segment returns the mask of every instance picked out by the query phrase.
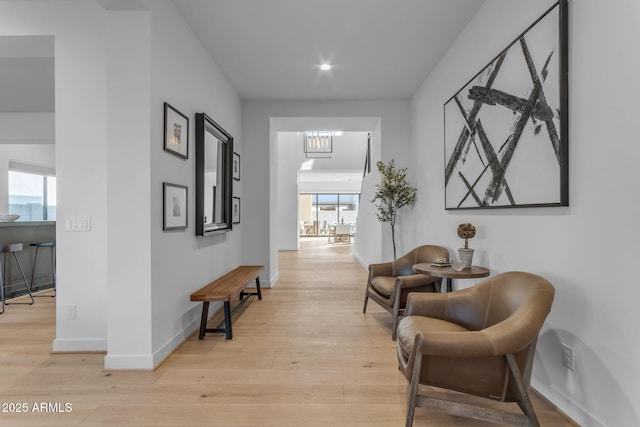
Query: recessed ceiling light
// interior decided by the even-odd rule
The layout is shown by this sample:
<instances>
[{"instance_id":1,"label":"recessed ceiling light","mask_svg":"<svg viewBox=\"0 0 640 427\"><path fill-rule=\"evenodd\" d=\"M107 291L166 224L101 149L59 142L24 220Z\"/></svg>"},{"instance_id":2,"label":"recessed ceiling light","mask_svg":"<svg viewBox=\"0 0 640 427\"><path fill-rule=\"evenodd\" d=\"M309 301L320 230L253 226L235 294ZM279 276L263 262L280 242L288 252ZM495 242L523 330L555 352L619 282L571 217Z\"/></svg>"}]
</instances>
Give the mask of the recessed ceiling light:
<instances>
[{"instance_id":1,"label":"recessed ceiling light","mask_svg":"<svg viewBox=\"0 0 640 427\"><path fill-rule=\"evenodd\" d=\"M321 65L320 66L320 70L325 71L327 71L331 70L332 66L330 64L326 63L325 63Z\"/></svg>"}]
</instances>

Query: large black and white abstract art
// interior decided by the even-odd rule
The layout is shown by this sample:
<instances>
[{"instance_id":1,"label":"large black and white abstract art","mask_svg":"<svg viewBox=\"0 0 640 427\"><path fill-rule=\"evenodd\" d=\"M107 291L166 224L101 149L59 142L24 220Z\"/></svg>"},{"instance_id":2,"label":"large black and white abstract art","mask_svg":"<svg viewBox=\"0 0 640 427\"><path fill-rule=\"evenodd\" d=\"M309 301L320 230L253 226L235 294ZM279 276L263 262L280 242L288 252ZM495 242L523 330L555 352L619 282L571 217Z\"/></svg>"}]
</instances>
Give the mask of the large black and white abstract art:
<instances>
[{"instance_id":1,"label":"large black and white abstract art","mask_svg":"<svg viewBox=\"0 0 640 427\"><path fill-rule=\"evenodd\" d=\"M544 14L482 70L444 105L445 126L445 209L492 208L534 206L568 206L567 57L567 1L561 0Z\"/></svg>"}]
</instances>

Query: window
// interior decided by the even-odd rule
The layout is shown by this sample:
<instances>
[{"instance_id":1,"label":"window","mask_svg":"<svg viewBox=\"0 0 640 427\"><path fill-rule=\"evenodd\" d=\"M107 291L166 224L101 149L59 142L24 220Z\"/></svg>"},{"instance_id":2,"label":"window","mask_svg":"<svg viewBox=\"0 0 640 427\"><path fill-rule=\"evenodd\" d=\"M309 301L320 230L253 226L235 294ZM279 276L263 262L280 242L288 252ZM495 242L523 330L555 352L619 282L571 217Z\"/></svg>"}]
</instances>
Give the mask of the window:
<instances>
[{"instance_id":1,"label":"window","mask_svg":"<svg viewBox=\"0 0 640 427\"><path fill-rule=\"evenodd\" d=\"M349 224L355 228L359 206L359 194L299 194L300 216L300 236L320 236L329 234L330 227L338 223Z\"/></svg>"},{"instance_id":2,"label":"window","mask_svg":"<svg viewBox=\"0 0 640 427\"><path fill-rule=\"evenodd\" d=\"M50 168L10 161L8 181L9 213L21 215L18 221L41 221L45 220L52 221L56 219L56 184L55 171Z\"/></svg>"}]
</instances>

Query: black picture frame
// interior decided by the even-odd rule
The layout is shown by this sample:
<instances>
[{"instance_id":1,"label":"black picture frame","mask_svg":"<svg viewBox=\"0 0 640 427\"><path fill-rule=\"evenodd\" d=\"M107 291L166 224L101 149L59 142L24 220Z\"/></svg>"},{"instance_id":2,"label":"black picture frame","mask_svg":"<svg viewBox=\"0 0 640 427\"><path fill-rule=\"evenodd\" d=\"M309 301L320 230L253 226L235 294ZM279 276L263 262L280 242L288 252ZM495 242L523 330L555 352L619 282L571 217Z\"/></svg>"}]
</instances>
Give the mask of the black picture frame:
<instances>
[{"instance_id":1,"label":"black picture frame","mask_svg":"<svg viewBox=\"0 0 640 427\"><path fill-rule=\"evenodd\" d=\"M183 185L175 184L164 182L163 185L163 230L185 230L188 226L188 187Z\"/></svg>"},{"instance_id":2,"label":"black picture frame","mask_svg":"<svg viewBox=\"0 0 640 427\"><path fill-rule=\"evenodd\" d=\"M189 141L189 119L179 111L168 103L164 102L164 150L176 156L184 159L188 159Z\"/></svg>"},{"instance_id":3,"label":"black picture frame","mask_svg":"<svg viewBox=\"0 0 640 427\"><path fill-rule=\"evenodd\" d=\"M240 179L240 155L234 151L233 156L233 166L232 164L233 178L234 180L239 181Z\"/></svg>"},{"instance_id":4,"label":"black picture frame","mask_svg":"<svg viewBox=\"0 0 640 427\"><path fill-rule=\"evenodd\" d=\"M543 14L444 104L445 164L445 206L446 210L490 208L569 206L568 145L568 13L567 0L560 0Z\"/></svg>"},{"instance_id":5,"label":"black picture frame","mask_svg":"<svg viewBox=\"0 0 640 427\"><path fill-rule=\"evenodd\" d=\"M239 224L240 222L240 198L238 197L233 197L232 208L232 223L235 224Z\"/></svg>"}]
</instances>

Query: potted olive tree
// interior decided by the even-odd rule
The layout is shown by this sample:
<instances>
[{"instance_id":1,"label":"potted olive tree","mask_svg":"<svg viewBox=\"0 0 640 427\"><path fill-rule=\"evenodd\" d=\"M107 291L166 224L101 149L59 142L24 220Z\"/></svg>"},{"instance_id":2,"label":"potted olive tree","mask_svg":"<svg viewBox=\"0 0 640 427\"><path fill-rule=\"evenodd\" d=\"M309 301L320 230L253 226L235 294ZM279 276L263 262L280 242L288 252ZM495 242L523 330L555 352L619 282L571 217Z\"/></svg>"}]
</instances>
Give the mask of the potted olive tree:
<instances>
[{"instance_id":1,"label":"potted olive tree","mask_svg":"<svg viewBox=\"0 0 640 427\"><path fill-rule=\"evenodd\" d=\"M471 268L474 251L475 250L468 247L468 240L472 238L476 235L476 228L471 224L469 223L459 224L457 231L458 236L465 240L464 248L459 248L458 252L460 260L464 263L464 268Z\"/></svg>"},{"instance_id":2,"label":"potted olive tree","mask_svg":"<svg viewBox=\"0 0 640 427\"><path fill-rule=\"evenodd\" d=\"M409 184L406 178L406 168L396 168L394 158L387 165L381 161L377 161L377 167L381 175L381 182L375 185L377 189L372 202L376 203L377 210L377 217L380 222L386 222L390 223L392 236L394 260L396 257L395 227L398 210L405 206L414 204L416 196L417 189Z\"/></svg>"}]
</instances>

